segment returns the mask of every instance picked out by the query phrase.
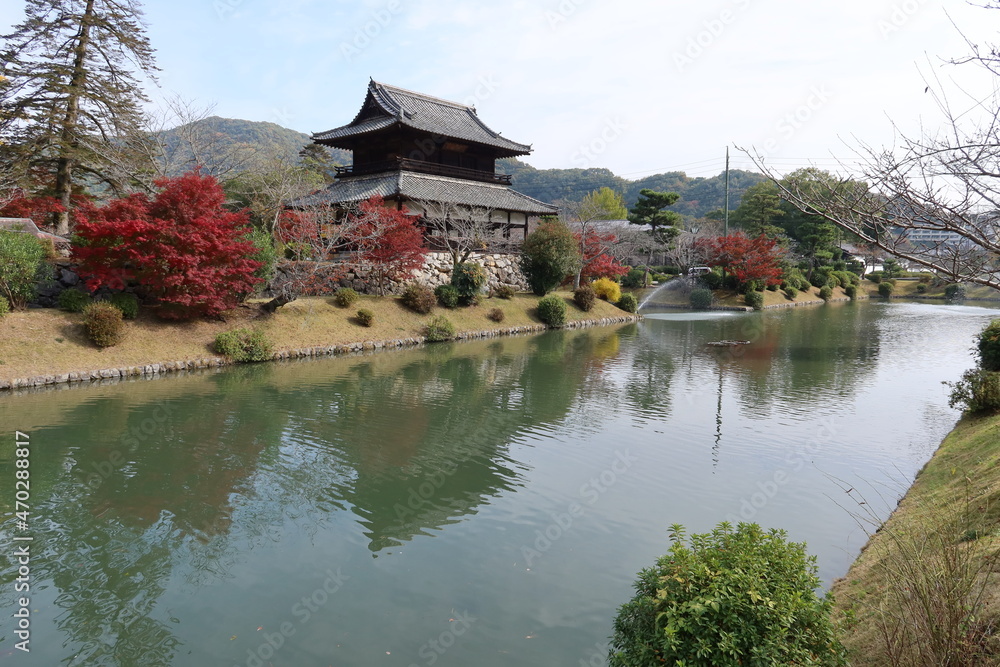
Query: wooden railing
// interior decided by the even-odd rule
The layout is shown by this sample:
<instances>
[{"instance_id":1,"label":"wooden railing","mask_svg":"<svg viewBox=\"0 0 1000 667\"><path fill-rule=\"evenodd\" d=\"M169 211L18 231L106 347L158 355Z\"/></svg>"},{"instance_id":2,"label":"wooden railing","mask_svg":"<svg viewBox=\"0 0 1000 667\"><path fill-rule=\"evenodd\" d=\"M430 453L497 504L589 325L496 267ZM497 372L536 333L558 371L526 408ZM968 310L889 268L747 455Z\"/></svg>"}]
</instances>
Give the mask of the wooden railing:
<instances>
[{"instance_id":1,"label":"wooden railing","mask_svg":"<svg viewBox=\"0 0 1000 667\"><path fill-rule=\"evenodd\" d=\"M512 181L510 175L471 169L460 167L401 157L391 160L335 168L338 177L346 177L377 173L386 171L405 170L449 177L510 185Z\"/></svg>"}]
</instances>

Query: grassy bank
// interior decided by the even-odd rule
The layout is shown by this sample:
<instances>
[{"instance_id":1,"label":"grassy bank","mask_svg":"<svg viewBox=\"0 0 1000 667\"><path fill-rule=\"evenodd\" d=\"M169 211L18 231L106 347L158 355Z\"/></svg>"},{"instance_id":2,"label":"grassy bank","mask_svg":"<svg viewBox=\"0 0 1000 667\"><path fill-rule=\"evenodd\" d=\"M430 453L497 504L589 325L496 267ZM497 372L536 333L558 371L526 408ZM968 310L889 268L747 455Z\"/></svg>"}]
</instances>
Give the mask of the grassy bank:
<instances>
[{"instance_id":1,"label":"grassy bank","mask_svg":"<svg viewBox=\"0 0 1000 667\"><path fill-rule=\"evenodd\" d=\"M918 292L919 279L896 279L896 283L892 293L893 298L913 298L946 299L945 290L947 285L943 284L935 286L927 285L924 293ZM965 288L966 300L1000 300L1000 292L992 288L979 285L970 285ZM879 298L878 285L868 280L863 280L859 290L874 298Z\"/></svg>"},{"instance_id":2,"label":"grassy bank","mask_svg":"<svg viewBox=\"0 0 1000 667\"><path fill-rule=\"evenodd\" d=\"M824 303L819 294L819 288L811 287L798 293L794 299L790 299L781 291L764 290L764 307L779 307L803 304L820 304ZM682 290L663 290L646 305L651 306L690 308L689 292ZM744 296L732 290L719 289L714 292L715 299L714 306L719 307L747 307ZM849 299L843 289L838 287L833 289L833 299ZM645 292L644 296L652 294L655 288Z\"/></svg>"},{"instance_id":3,"label":"grassy bank","mask_svg":"<svg viewBox=\"0 0 1000 667\"><path fill-rule=\"evenodd\" d=\"M419 315L403 307L398 298L364 296L350 308L338 308L326 297L302 298L282 307L271 317L257 317L258 310L253 303L228 312L220 319L178 323L160 320L144 311L137 320L128 323L128 335L118 346L101 349L90 343L83 332L82 315L51 309L39 309L11 313L0 319L0 380L60 374L78 371L145 365L168 361L200 359L216 355L211 345L218 333L240 326L258 327L268 335L276 352L319 346L341 345L365 341L382 341L423 336L424 325L436 315L444 315L455 325L456 333L497 330L542 324L534 311L539 297L520 293L509 300L494 298L484 299L479 306L453 309L436 308L429 315ZM572 303L571 293L557 293L568 300L567 317L569 321L593 320L628 315L615 306L599 300L590 312L583 312ZM375 313L373 327L362 327L353 317L361 307ZM502 310L505 318L499 324L487 318L487 313L494 308Z\"/></svg>"},{"instance_id":4,"label":"grassy bank","mask_svg":"<svg viewBox=\"0 0 1000 667\"><path fill-rule=\"evenodd\" d=\"M895 512L871 539L846 576L834 583L835 617L854 666L909 665L1000 665L1000 502L1000 415L961 421L920 473ZM869 517L862 502L878 501L852 492L853 508L861 521Z\"/></svg>"}]
</instances>

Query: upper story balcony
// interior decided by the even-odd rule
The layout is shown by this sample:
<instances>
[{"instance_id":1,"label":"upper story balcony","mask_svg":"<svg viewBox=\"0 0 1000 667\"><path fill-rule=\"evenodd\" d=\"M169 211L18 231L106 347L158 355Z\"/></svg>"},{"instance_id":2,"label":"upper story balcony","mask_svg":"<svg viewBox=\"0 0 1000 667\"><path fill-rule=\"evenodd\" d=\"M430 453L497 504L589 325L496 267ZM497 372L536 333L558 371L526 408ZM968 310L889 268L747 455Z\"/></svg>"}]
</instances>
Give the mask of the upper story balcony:
<instances>
[{"instance_id":1,"label":"upper story balcony","mask_svg":"<svg viewBox=\"0 0 1000 667\"><path fill-rule=\"evenodd\" d=\"M391 160L375 162L336 168L338 178L377 173L388 171L403 170L469 180L507 185L511 185L511 175L501 174L407 158L400 157Z\"/></svg>"}]
</instances>

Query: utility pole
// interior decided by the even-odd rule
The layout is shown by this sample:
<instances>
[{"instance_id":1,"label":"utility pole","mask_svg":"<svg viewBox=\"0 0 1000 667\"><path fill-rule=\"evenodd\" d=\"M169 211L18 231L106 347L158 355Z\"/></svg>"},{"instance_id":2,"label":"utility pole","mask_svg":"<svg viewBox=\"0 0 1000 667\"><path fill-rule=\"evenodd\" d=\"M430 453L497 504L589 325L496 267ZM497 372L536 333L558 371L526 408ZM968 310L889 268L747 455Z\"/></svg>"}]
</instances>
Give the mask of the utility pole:
<instances>
[{"instance_id":1,"label":"utility pole","mask_svg":"<svg viewBox=\"0 0 1000 667\"><path fill-rule=\"evenodd\" d=\"M729 149L727 144L726 151L725 176L725 199L724 222L724 235L729 236L729 154Z\"/></svg>"}]
</instances>

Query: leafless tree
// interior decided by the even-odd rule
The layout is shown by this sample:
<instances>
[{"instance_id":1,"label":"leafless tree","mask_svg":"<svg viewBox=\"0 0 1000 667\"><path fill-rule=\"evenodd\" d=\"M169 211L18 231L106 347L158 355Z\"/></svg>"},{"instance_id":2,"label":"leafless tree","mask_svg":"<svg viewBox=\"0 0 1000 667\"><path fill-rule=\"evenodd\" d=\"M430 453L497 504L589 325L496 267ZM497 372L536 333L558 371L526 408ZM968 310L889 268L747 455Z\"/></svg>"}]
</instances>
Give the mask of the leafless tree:
<instances>
[{"instance_id":1,"label":"leafless tree","mask_svg":"<svg viewBox=\"0 0 1000 667\"><path fill-rule=\"evenodd\" d=\"M1000 91L994 78L991 92L981 98L962 91L957 102L946 91L938 77L928 80L926 92L933 95L942 116L942 130L925 132L914 138L900 134L899 147L878 149L864 144L857 150L862 163L860 169L846 176L829 176L820 188L784 181L755 151L746 151L757 165L778 184L784 198L806 212L819 215L871 246L913 264L924 266L950 279L1000 288ZM1000 56L996 46L979 47L969 41L970 55L948 62L978 66L994 77L1000 74ZM987 9L999 9L1000 5L991 2Z\"/></svg>"},{"instance_id":2,"label":"leafless tree","mask_svg":"<svg viewBox=\"0 0 1000 667\"><path fill-rule=\"evenodd\" d=\"M518 240L513 237L507 225L506 212L488 208L421 200L413 200L406 204L411 213L420 213L426 226L430 229L433 242L444 248L451 256L453 264L465 263L476 253L506 253L514 251L518 246Z\"/></svg>"},{"instance_id":3,"label":"leafless tree","mask_svg":"<svg viewBox=\"0 0 1000 667\"><path fill-rule=\"evenodd\" d=\"M224 180L249 169L270 156L262 155L260 147L232 141L229 137L213 130L209 121L214 112L215 104L201 105L176 95L165 100L162 107L156 112L149 115L145 129L144 148L147 158L154 166L152 177L174 176L196 167L203 167L205 172Z\"/></svg>"}]
</instances>

